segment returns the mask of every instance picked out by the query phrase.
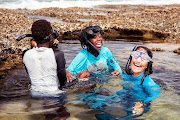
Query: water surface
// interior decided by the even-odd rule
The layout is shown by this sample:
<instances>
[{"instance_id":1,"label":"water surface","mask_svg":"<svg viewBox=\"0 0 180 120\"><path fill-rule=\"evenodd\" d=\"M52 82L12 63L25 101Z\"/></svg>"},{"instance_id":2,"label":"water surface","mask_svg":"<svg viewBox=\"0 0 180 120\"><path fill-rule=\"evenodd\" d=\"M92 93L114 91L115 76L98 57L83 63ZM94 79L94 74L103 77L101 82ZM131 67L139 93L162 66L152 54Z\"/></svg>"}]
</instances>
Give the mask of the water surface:
<instances>
[{"instance_id":1,"label":"water surface","mask_svg":"<svg viewBox=\"0 0 180 120\"><path fill-rule=\"evenodd\" d=\"M88 105L82 102L81 97L76 97L84 91L88 94L92 92L97 91L103 88L108 89L112 95L123 88L120 83L123 80L119 78L114 78L109 76L93 81L76 84L72 88L66 89L66 93L58 98L39 98L34 99L30 97L28 89L29 89L30 80L24 68L17 68L19 69L10 70L5 78L1 79L0 86L0 119L14 119L33 120L42 119L40 120L57 119L75 119L84 120L85 117L88 120L95 120L97 119L96 115L105 113L121 118L127 114L122 107L114 103L106 106L106 109L100 110L95 109ZM151 101L148 107L148 111L144 113L136 119L162 119L166 120L173 119L179 119L180 117L179 112L180 114L180 80L179 82L180 74L180 56L172 52L172 50L178 48L178 45L174 45L165 43L152 43L148 41L145 42L141 41L135 41L131 42L123 39L121 39L114 41L105 41L104 46L108 47L114 55L123 70L127 60L132 50L135 45L142 45L146 46L150 48L154 47L158 47L166 50L162 52L153 52L154 55L153 62L154 73L150 76L154 81L160 85L162 90L159 97ZM59 48L65 53L66 67L68 66L81 49L79 41L65 40L59 44ZM105 100L109 97L102 95L100 100ZM117 105L117 107L112 107L113 104ZM87 97L91 99L91 96Z\"/></svg>"}]
</instances>

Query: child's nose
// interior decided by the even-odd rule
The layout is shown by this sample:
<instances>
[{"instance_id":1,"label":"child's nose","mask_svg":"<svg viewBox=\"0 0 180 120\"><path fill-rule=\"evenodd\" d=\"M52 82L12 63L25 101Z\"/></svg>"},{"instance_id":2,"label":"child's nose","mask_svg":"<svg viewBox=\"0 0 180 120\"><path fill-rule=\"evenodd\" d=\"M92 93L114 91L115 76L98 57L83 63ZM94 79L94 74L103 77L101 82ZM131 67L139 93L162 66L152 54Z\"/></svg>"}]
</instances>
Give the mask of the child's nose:
<instances>
[{"instance_id":1,"label":"child's nose","mask_svg":"<svg viewBox=\"0 0 180 120\"><path fill-rule=\"evenodd\" d=\"M102 40L102 37L97 36L99 37L96 39L101 40Z\"/></svg>"},{"instance_id":2,"label":"child's nose","mask_svg":"<svg viewBox=\"0 0 180 120\"><path fill-rule=\"evenodd\" d=\"M140 62L142 61L141 57L139 56L136 60Z\"/></svg>"}]
</instances>

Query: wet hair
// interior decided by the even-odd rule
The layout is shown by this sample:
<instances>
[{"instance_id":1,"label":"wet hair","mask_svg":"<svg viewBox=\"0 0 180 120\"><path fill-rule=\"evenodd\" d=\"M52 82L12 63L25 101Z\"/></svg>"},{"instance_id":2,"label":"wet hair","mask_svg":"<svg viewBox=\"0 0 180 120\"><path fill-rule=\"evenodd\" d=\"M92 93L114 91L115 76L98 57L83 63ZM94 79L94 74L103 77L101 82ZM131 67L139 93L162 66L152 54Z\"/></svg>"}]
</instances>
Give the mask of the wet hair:
<instances>
[{"instance_id":1,"label":"wet hair","mask_svg":"<svg viewBox=\"0 0 180 120\"><path fill-rule=\"evenodd\" d=\"M149 61L146 70L145 68L145 73L141 80L142 81L141 84L142 85L146 76L152 74L153 72L152 67L152 63L154 62L150 61ZM125 70L128 75L133 75L133 71L132 71L130 66L131 64L132 57L131 54L126 64ZM135 46L132 51L135 51L139 49L140 48L142 48L146 50L148 55L149 55L150 59L151 57L152 59L153 55L150 49L144 46Z\"/></svg>"},{"instance_id":2,"label":"wet hair","mask_svg":"<svg viewBox=\"0 0 180 120\"><path fill-rule=\"evenodd\" d=\"M50 22L49 22L45 20L38 20L34 22L31 29L33 39L38 43L39 42L44 40L44 38L45 38L51 34L53 30L51 26Z\"/></svg>"}]
</instances>

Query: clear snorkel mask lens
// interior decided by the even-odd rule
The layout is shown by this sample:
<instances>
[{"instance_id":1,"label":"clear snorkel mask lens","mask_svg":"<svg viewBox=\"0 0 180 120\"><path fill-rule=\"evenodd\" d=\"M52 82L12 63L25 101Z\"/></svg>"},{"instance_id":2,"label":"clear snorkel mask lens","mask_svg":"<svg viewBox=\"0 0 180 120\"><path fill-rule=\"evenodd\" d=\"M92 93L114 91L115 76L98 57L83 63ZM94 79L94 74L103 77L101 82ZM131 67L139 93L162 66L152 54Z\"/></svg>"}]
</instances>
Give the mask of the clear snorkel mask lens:
<instances>
[{"instance_id":1,"label":"clear snorkel mask lens","mask_svg":"<svg viewBox=\"0 0 180 120\"><path fill-rule=\"evenodd\" d=\"M152 60L147 53L146 53L139 51L133 51L131 54L132 58L137 59L140 57L143 62L148 62L152 61Z\"/></svg>"},{"instance_id":2,"label":"clear snorkel mask lens","mask_svg":"<svg viewBox=\"0 0 180 120\"><path fill-rule=\"evenodd\" d=\"M86 30L86 34L87 33L89 38L94 38L97 34L101 34L102 36L103 32L102 29L98 26L94 26L89 28Z\"/></svg>"}]
</instances>

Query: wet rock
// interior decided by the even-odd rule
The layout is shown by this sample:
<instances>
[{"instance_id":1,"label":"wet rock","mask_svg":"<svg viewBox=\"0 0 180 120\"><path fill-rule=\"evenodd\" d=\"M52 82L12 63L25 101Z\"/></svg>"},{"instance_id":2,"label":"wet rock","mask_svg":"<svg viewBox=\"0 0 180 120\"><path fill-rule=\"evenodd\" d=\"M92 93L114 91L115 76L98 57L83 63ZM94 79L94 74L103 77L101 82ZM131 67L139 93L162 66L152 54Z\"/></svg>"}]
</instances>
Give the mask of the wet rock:
<instances>
[{"instance_id":1,"label":"wet rock","mask_svg":"<svg viewBox=\"0 0 180 120\"><path fill-rule=\"evenodd\" d=\"M36 10L20 9L15 10L11 9L0 8L0 28L1 32L0 39L0 64L3 69L5 68L9 69L9 66L15 66L18 64L22 64L22 60L21 55L23 50L30 48L30 38L24 39L17 43L16 38L22 34L31 33L31 25L36 19L28 17L29 15L40 16L44 16L58 19L62 22L52 22L52 27L59 32L58 42L59 41L66 39L70 40L73 39L79 39L71 34L74 32L79 32L86 27L90 25L97 25L101 26L105 33L103 38L107 39L128 38L149 39L147 40L155 39L160 40L165 42L176 43L180 44L180 22L179 24L180 16L180 5L173 5L155 6L133 5L104 5L100 6L95 7L101 9L85 8L80 8L76 7L70 8L45 8ZM163 51L162 49L158 48L154 48L153 51ZM179 49L174 51L174 52L179 54ZM55 46L59 43L56 41Z\"/></svg>"},{"instance_id":2,"label":"wet rock","mask_svg":"<svg viewBox=\"0 0 180 120\"><path fill-rule=\"evenodd\" d=\"M0 63L7 60L8 56L7 54L0 53Z\"/></svg>"},{"instance_id":3,"label":"wet rock","mask_svg":"<svg viewBox=\"0 0 180 120\"><path fill-rule=\"evenodd\" d=\"M179 54L177 55L180 55L180 48L177 49L172 52Z\"/></svg>"},{"instance_id":4,"label":"wet rock","mask_svg":"<svg viewBox=\"0 0 180 120\"><path fill-rule=\"evenodd\" d=\"M151 47L151 51L160 52L166 51L164 49L158 48L153 47L152 49Z\"/></svg>"}]
</instances>

